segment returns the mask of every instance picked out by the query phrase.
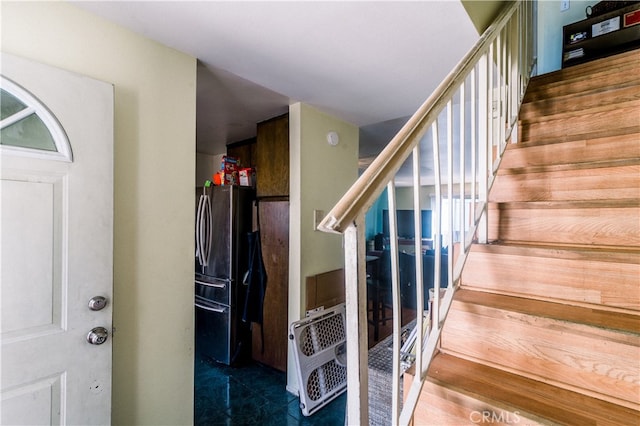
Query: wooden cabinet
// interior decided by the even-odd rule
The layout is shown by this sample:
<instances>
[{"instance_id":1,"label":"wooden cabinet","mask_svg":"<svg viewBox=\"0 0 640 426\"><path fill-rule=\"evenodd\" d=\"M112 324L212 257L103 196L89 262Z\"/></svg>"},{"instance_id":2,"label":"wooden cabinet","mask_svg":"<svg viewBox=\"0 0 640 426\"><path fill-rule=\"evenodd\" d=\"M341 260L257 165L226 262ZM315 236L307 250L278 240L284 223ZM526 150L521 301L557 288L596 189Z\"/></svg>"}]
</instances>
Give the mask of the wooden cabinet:
<instances>
[{"instance_id":1,"label":"wooden cabinet","mask_svg":"<svg viewBox=\"0 0 640 426\"><path fill-rule=\"evenodd\" d=\"M263 325L252 324L252 359L282 371L286 371L287 365L288 331L288 293L289 271L289 201L258 201L262 254L267 276L267 281L263 309Z\"/></svg>"},{"instance_id":2,"label":"wooden cabinet","mask_svg":"<svg viewBox=\"0 0 640 426\"><path fill-rule=\"evenodd\" d=\"M635 4L580 21L563 27L563 47L562 68L586 62L595 59L604 57L640 47L640 1Z\"/></svg>"},{"instance_id":3,"label":"wooden cabinet","mask_svg":"<svg viewBox=\"0 0 640 426\"><path fill-rule=\"evenodd\" d=\"M258 215L263 262L266 270L267 282L263 304L263 324L252 323L252 358L261 363L285 372L287 368L288 336L289 240L289 115L285 114L257 124L257 137L227 145L227 155L239 159L243 167L254 167L256 174L256 194L258 202Z\"/></svg>"},{"instance_id":4,"label":"wooden cabinet","mask_svg":"<svg viewBox=\"0 0 640 426\"><path fill-rule=\"evenodd\" d=\"M257 183L256 189L258 198L267 197L289 197L289 114L280 116L257 124L257 133L256 156L255 163L256 167Z\"/></svg>"},{"instance_id":5,"label":"wooden cabinet","mask_svg":"<svg viewBox=\"0 0 640 426\"><path fill-rule=\"evenodd\" d=\"M234 158L238 159L243 167L248 167L255 168L256 152L257 145L256 142L256 138L249 139L233 143L227 145L227 155Z\"/></svg>"},{"instance_id":6,"label":"wooden cabinet","mask_svg":"<svg viewBox=\"0 0 640 426\"><path fill-rule=\"evenodd\" d=\"M267 283L263 307L263 324L252 324L252 358L259 362L285 372L287 365L288 339L289 242L289 115L286 114L258 123L255 149L252 154L256 172L256 193L258 201L258 216L261 239L262 254L267 276Z\"/></svg>"}]
</instances>

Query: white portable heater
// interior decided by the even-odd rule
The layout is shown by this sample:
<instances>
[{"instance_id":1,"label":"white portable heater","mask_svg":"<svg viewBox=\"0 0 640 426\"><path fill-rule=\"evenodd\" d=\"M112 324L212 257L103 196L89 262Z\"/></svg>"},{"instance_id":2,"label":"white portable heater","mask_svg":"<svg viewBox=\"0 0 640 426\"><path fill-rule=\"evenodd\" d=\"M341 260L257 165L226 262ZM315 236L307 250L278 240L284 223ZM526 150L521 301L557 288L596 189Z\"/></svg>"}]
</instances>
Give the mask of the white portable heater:
<instances>
[{"instance_id":1,"label":"white portable heater","mask_svg":"<svg viewBox=\"0 0 640 426\"><path fill-rule=\"evenodd\" d=\"M341 303L331 308L320 311L306 318L291 324L289 336L294 345L294 355L298 373L298 379L300 391L300 405L303 415L308 416L313 414L345 391L347 386L346 360L345 305Z\"/></svg>"}]
</instances>

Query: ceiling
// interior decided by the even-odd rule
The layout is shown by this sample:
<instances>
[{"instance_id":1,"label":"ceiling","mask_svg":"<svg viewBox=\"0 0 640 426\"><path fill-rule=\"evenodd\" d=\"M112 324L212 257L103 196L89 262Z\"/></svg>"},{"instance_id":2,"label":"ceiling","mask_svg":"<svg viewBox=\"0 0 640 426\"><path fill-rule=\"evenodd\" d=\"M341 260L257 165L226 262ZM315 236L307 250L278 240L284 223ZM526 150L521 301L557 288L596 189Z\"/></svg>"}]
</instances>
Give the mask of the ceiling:
<instances>
[{"instance_id":1,"label":"ceiling","mask_svg":"<svg viewBox=\"0 0 640 426\"><path fill-rule=\"evenodd\" d=\"M255 137L257 123L286 112L290 103L303 102L361 128L360 157L367 157L377 154L473 44L478 38L478 15L487 13L487 7L479 7L477 2L445 1L286 1L282 2L214 1L120 1L76 2L78 6L149 38L198 58L197 81L197 152L213 154L224 153L226 144ZM477 19L472 22L469 13Z\"/></svg>"}]
</instances>

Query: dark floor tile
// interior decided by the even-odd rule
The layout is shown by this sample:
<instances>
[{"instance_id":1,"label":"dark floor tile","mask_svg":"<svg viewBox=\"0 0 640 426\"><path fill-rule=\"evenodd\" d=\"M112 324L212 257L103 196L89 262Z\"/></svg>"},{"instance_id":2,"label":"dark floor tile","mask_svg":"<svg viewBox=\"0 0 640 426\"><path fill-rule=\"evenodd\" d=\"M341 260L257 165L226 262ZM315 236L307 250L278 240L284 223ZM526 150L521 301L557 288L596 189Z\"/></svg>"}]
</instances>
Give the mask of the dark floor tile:
<instances>
[{"instance_id":1,"label":"dark floor tile","mask_svg":"<svg viewBox=\"0 0 640 426\"><path fill-rule=\"evenodd\" d=\"M195 362L195 386L194 423L199 426L218 425L304 425L343 426L346 401L344 394L309 417L303 416L299 407L299 398L286 390L286 374L254 362L237 367L230 367L197 355Z\"/></svg>"},{"instance_id":2,"label":"dark floor tile","mask_svg":"<svg viewBox=\"0 0 640 426\"><path fill-rule=\"evenodd\" d=\"M200 412L196 412L194 419L194 426L228 426L233 425L232 419L225 414L217 413Z\"/></svg>"},{"instance_id":3,"label":"dark floor tile","mask_svg":"<svg viewBox=\"0 0 640 426\"><path fill-rule=\"evenodd\" d=\"M297 420L299 425L325 425L329 426L338 425L344 425L344 421L346 409L346 393L344 393L338 397L319 409L309 416L305 416L302 411L299 401L294 401L289 404L288 411L289 415Z\"/></svg>"},{"instance_id":4,"label":"dark floor tile","mask_svg":"<svg viewBox=\"0 0 640 426\"><path fill-rule=\"evenodd\" d=\"M262 426L297 426L300 424L298 420L294 418L287 414L286 410L282 410L269 419L265 420L265 422Z\"/></svg>"},{"instance_id":5,"label":"dark floor tile","mask_svg":"<svg viewBox=\"0 0 640 426\"><path fill-rule=\"evenodd\" d=\"M231 416L233 426L234 425L260 425L260 426L268 424L277 425L285 425L291 422L294 419L290 419L284 408L278 409L274 411L272 406L254 407L250 410Z\"/></svg>"}]
</instances>

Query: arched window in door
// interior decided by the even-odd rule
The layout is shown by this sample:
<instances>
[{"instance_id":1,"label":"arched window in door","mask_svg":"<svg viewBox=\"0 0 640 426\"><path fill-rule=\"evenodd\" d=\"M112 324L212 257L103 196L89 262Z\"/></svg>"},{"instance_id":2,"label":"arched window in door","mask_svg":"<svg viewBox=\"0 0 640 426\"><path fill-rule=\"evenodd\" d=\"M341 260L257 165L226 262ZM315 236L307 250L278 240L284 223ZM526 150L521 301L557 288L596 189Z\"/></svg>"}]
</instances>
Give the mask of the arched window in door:
<instances>
[{"instance_id":1,"label":"arched window in door","mask_svg":"<svg viewBox=\"0 0 640 426\"><path fill-rule=\"evenodd\" d=\"M0 76L0 152L8 154L60 160L70 162L72 161L72 153L67 136L59 122L41 102L26 90L4 76Z\"/></svg>"}]
</instances>

